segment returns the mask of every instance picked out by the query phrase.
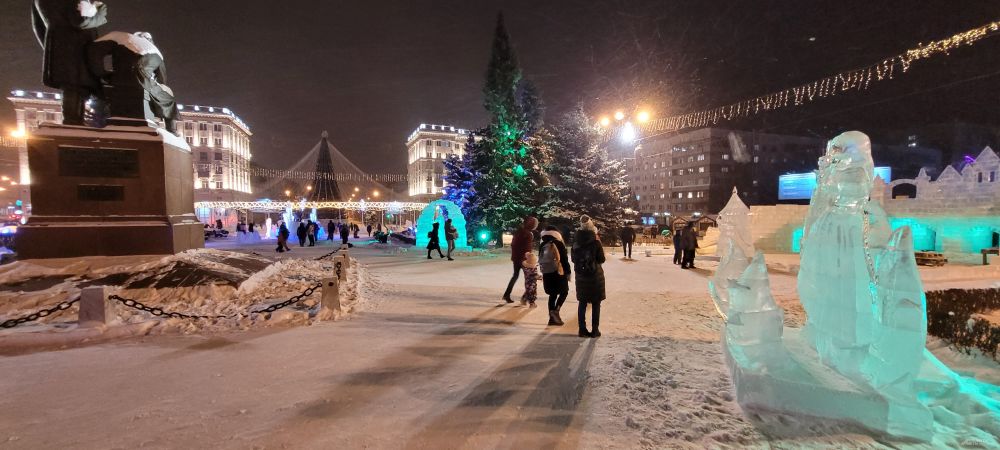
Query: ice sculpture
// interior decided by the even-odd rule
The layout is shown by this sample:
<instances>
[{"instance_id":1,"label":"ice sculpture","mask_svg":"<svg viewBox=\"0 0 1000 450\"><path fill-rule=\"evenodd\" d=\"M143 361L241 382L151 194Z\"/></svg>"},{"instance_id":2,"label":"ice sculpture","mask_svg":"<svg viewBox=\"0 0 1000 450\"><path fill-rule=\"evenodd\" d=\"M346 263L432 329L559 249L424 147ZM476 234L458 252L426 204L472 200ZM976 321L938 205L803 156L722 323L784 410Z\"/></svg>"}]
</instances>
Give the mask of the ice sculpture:
<instances>
[{"instance_id":1,"label":"ice sculpture","mask_svg":"<svg viewBox=\"0 0 1000 450\"><path fill-rule=\"evenodd\" d=\"M874 185L869 137L857 131L844 133L830 141L825 155L819 161L818 181L805 222L798 285L799 297L808 317L804 329L783 328L783 312L772 299L763 253L758 253L750 260L748 209L735 194L720 215L720 265L710 283L710 293L726 322L725 353L733 376L738 401L744 408L769 410L849 421L897 436L933 441L935 429L941 422L989 445L1000 445L995 436L1000 434L1000 388L965 378L952 372L925 349L927 323L923 289L913 254L913 240L908 226L892 233L884 210L868 197Z\"/></svg>"}]
</instances>

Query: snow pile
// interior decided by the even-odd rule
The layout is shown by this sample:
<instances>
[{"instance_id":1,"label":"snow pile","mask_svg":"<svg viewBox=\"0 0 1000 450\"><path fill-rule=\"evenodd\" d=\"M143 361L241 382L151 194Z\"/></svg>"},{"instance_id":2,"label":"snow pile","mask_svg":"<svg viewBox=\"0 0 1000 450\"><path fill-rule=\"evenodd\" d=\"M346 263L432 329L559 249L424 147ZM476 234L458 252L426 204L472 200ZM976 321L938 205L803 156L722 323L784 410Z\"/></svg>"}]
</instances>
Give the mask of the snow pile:
<instances>
[{"instance_id":1,"label":"snow pile","mask_svg":"<svg viewBox=\"0 0 1000 450\"><path fill-rule=\"evenodd\" d=\"M248 329L255 326L300 325L313 323L317 318L328 319L336 318L332 311L320 311L321 288L301 302L268 314L253 313L296 296L327 278L336 278L334 260L289 259L273 262L259 255L206 249L198 249L164 257L139 257L117 258L87 262L71 260L45 262L41 264L18 262L0 271L0 320L17 317L77 296L83 287L94 285L109 286L108 293L137 301L147 306L190 315L214 316L210 319L158 318L147 312L115 304L116 319L110 327L124 326L142 334ZM366 278L365 268L355 263L346 270L346 281L341 283L339 291L343 314L351 314L359 300L359 288ZM75 331L78 306L74 305L69 310L14 329L16 333L46 331ZM22 286L30 291L17 290Z\"/></svg>"}]
</instances>

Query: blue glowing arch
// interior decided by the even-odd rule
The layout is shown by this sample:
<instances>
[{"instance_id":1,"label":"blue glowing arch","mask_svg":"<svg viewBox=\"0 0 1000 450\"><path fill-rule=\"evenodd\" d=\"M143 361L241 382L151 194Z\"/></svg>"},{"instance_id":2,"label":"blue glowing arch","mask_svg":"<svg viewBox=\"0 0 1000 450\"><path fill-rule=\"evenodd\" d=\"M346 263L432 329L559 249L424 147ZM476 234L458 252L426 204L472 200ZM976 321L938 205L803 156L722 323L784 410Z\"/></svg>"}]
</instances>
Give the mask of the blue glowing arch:
<instances>
[{"instance_id":1,"label":"blue glowing arch","mask_svg":"<svg viewBox=\"0 0 1000 450\"><path fill-rule=\"evenodd\" d=\"M452 219L452 225L457 229L458 237L455 242L457 250L472 250L468 243L466 225L466 220L459 207L453 202L446 200L437 200L430 203L421 213L418 219L416 233L416 248L425 248L429 240L427 233L432 230L434 222L439 222L439 238L442 249L446 248L446 243L444 231L444 223L448 218Z\"/></svg>"}]
</instances>

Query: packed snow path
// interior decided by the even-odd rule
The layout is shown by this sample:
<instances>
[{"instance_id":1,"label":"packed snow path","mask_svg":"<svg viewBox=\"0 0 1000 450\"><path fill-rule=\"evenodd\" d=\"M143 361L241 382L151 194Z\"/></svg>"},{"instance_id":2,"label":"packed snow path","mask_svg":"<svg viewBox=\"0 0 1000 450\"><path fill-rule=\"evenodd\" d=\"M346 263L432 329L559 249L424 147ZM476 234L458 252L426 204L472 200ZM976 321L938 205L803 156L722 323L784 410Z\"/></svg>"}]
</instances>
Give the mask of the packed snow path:
<instances>
[{"instance_id":1,"label":"packed snow path","mask_svg":"<svg viewBox=\"0 0 1000 450\"><path fill-rule=\"evenodd\" d=\"M637 448L806 446L887 448L898 443L884 443L846 427L811 424L784 417L746 419L734 401L719 342L720 325L706 292L707 270L682 271L661 256L623 262L619 253L606 264L609 298L603 313L601 340L577 338L574 294L563 308L564 327L546 327L547 313L544 304L535 309L498 304L510 273L507 256L427 260L419 250L393 256L365 247L350 252L367 266L370 282L357 313L349 320L310 326L202 336L158 336L50 352L0 357L0 448ZM792 277L776 276L773 281L778 301L789 311L789 322L801 322L801 309L787 292L795 285ZM281 257L310 258L330 251L325 246L295 250ZM252 249L271 256L267 246Z\"/></svg>"}]
</instances>

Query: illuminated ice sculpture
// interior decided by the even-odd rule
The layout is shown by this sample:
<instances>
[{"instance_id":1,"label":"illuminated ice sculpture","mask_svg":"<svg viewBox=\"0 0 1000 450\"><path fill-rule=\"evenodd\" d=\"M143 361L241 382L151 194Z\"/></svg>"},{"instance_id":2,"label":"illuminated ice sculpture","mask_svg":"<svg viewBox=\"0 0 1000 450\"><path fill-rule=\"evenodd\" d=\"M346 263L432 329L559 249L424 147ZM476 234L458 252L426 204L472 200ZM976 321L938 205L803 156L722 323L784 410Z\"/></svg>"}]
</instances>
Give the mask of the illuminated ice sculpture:
<instances>
[{"instance_id":1,"label":"illuminated ice sculpture","mask_svg":"<svg viewBox=\"0 0 1000 450\"><path fill-rule=\"evenodd\" d=\"M720 215L720 265L710 283L710 293L726 323L724 347L741 407L854 422L891 435L921 440L944 446L955 446L955 442L940 442L934 430L943 425L987 446L1000 445L1000 388L955 374L926 350L926 305L908 226L892 231L879 204L868 199L874 183L869 138L857 131L842 134L830 141L825 155L819 160L818 182L805 223L798 283L799 298L808 316L804 329L783 328L783 312L771 296L765 260L761 252L750 258L751 246L744 245L749 233L746 207L736 194Z\"/></svg>"},{"instance_id":2,"label":"illuminated ice sculpture","mask_svg":"<svg viewBox=\"0 0 1000 450\"><path fill-rule=\"evenodd\" d=\"M448 200L436 200L425 206L418 219L415 234L417 248L423 248L427 246L429 240L427 233L432 230L434 221L441 223L439 240L443 249L446 245L444 223L448 219L452 219L452 226L457 229L456 249L460 251L472 251L468 243L466 225L466 220L459 207L454 203Z\"/></svg>"}]
</instances>

